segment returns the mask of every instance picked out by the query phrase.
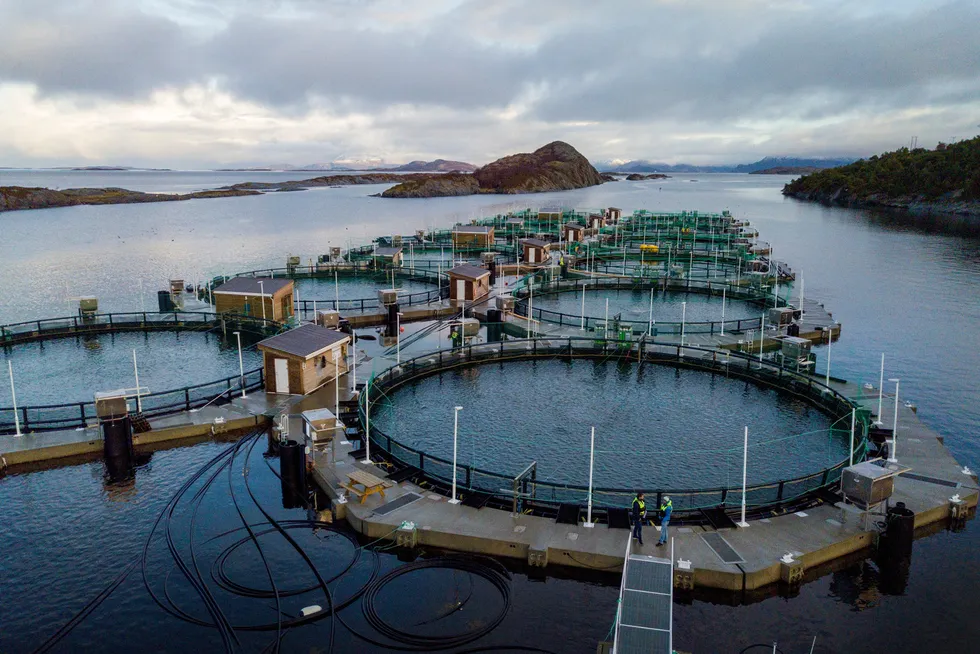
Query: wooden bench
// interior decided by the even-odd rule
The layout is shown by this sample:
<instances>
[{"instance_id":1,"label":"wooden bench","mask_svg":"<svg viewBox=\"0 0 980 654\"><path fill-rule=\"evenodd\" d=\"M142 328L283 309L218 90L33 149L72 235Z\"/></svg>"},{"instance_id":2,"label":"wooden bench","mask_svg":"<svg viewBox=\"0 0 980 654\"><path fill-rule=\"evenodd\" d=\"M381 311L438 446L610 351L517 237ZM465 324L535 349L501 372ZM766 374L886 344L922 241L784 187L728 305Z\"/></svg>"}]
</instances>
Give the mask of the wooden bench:
<instances>
[{"instance_id":1,"label":"wooden bench","mask_svg":"<svg viewBox=\"0 0 980 654\"><path fill-rule=\"evenodd\" d=\"M342 486L350 493L360 498L360 503L364 502L367 496L376 493L381 495L382 501L385 497L384 489L386 485L384 480L370 473L360 470L355 470L347 474L348 482Z\"/></svg>"}]
</instances>

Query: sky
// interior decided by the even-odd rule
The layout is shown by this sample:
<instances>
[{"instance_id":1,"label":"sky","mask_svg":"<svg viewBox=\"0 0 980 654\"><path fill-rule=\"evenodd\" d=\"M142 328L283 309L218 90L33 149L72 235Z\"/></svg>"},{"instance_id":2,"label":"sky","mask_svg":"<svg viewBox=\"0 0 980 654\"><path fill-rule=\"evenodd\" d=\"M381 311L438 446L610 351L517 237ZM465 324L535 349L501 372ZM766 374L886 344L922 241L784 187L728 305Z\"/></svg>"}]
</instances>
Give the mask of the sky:
<instances>
[{"instance_id":1,"label":"sky","mask_svg":"<svg viewBox=\"0 0 980 654\"><path fill-rule=\"evenodd\" d=\"M556 140L569 142L593 162L644 159L657 162L711 164L750 162L769 155L862 156L906 146L914 135L924 147L980 134L980 0L642 0L0 0L0 166L127 165L192 169L369 160L397 163L444 158L480 164Z\"/></svg>"}]
</instances>

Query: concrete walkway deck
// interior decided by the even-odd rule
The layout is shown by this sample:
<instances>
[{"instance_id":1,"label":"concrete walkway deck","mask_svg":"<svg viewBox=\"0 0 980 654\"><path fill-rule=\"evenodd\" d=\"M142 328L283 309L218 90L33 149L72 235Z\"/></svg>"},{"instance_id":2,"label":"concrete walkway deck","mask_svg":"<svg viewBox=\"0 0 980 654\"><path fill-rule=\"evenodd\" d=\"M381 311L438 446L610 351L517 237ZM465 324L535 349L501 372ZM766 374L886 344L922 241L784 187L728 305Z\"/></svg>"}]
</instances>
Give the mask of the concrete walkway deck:
<instances>
[{"instance_id":1,"label":"concrete walkway deck","mask_svg":"<svg viewBox=\"0 0 980 654\"><path fill-rule=\"evenodd\" d=\"M388 538L409 546L427 546L526 560L530 566L558 565L601 571L620 571L629 531L598 524L593 527L559 524L552 519L489 508L478 509L448 502L448 498L407 482L391 484L384 499L372 494L362 503L344 500L341 484L352 469L364 469L385 478L384 467L351 459L349 443L337 443L337 461L332 460L329 451L314 449L314 479L334 501L336 518L346 518L355 529L369 538ZM739 592L758 589L777 582L796 584L838 559L868 550L876 544L880 515L864 513L852 505L823 503L804 512L784 514L750 522L747 528L715 530L709 527L670 527L676 555L675 585L682 588L708 588ZM911 409L899 407L898 462L913 471L896 479L891 502L903 501L914 512L917 531L957 516L973 515L978 500L977 477L964 471L942 444L942 437L922 423ZM634 553L659 554L666 550L656 547L658 528L645 527L645 545L632 544ZM838 383L837 389L855 398L860 392L855 384ZM419 497L388 512L389 504L412 493ZM877 407L877 396L864 391L862 400L873 410ZM727 543L732 552L720 551ZM789 553L790 563L782 560Z\"/></svg>"}]
</instances>

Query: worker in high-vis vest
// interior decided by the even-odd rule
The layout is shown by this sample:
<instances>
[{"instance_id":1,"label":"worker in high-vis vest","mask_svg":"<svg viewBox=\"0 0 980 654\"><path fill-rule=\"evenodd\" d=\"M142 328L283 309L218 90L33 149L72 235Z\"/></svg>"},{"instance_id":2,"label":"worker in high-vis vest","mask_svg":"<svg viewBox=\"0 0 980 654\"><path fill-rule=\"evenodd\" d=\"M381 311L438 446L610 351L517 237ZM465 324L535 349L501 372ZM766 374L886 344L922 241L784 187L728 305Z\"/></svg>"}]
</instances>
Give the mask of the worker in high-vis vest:
<instances>
[{"instance_id":1,"label":"worker in high-vis vest","mask_svg":"<svg viewBox=\"0 0 980 654\"><path fill-rule=\"evenodd\" d=\"M642 524L646 517L645 501L643 492L638 492L635 497L632 503L631 511L633 522L633 538L637 539L640 545L643 545L642 536Z\"/></svg>"},{"instance_id":2,"label":"worker in high-vis vest","mask_svg":"<svg viewBox=\"0 0 980 654\"><path fill-rule=\"evenodd\" d=\"M661 517L661 531L659 540L657 544L658 547L664 545L667 539L668 527L672 512L672 502L670 496L664 496L660 507Z\"/></svg>"}]
</instances>

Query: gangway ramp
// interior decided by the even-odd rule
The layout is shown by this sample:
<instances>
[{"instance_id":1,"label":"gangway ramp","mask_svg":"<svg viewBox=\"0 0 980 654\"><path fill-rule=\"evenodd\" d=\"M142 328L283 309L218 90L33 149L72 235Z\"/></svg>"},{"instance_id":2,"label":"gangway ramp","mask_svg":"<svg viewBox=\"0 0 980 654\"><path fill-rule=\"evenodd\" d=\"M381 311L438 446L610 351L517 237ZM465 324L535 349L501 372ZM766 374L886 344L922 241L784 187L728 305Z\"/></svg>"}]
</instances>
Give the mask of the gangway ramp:
<instances>
[{"instance_id":1,"label":"gangway ramp","mask_svg":"<svg viewBox=\"0 0 980 654\"><path fill-rule=\"evenodd\" d=\"M613 646L613 654L672 654L673 542L670 546L671 554L669 558L630 553L631 543L628 539Z\"/></svg>"}]
</instances>

